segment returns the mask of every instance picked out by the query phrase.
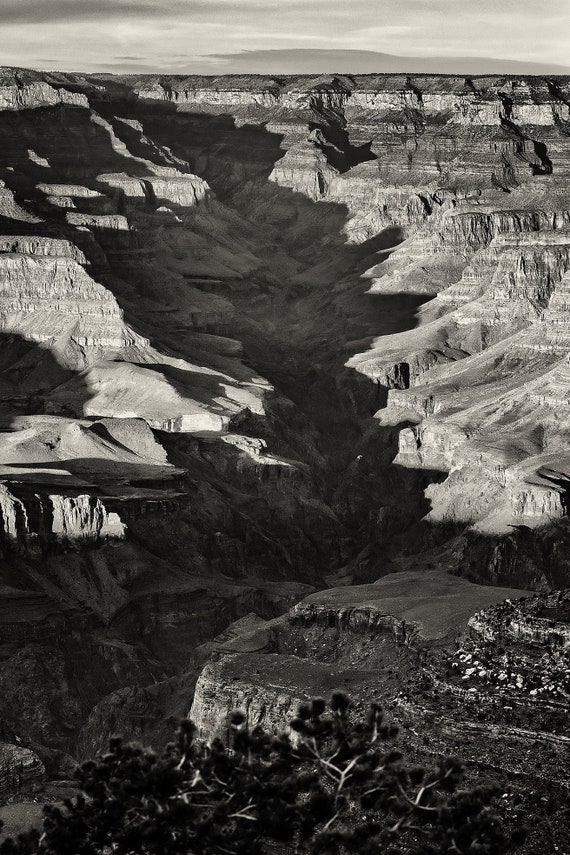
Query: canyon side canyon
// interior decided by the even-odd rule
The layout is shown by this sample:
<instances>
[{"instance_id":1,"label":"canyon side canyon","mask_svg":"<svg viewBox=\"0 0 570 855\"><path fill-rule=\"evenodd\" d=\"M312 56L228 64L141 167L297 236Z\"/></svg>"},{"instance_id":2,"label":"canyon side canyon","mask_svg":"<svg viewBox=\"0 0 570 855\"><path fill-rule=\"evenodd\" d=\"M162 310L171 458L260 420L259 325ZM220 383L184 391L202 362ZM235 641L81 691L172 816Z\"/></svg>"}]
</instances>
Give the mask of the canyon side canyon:
<instances>
[{"instance_id":1,"label":"canyon side canyon","mask_svg":"<svg viewBox=\"0 0 570 855\"><path fill-rule=\"evenodd\" d=\"M191 714L205 735L226 733L229 710L241 706L251 721L279 729L305 697L347 688L358 706L379 698L400 726L402 743L422 763L448 752L467 760L472 779L499 779L506 823L534 816L526 852L569 853L568 810L570 666L570 78L351 75L195 77L67 74L2 68L0 84L0 801L58 790L79 761L102 749L113 732L157 744L168 740L178 719Z\"/></svg>"}]
</instances>

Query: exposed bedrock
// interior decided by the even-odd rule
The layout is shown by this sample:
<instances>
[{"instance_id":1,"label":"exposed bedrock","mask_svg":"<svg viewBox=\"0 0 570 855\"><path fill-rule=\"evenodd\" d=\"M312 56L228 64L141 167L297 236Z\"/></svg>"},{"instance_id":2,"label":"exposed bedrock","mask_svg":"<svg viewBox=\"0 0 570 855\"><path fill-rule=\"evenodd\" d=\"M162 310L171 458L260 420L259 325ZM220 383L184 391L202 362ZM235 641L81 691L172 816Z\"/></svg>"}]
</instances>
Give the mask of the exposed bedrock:
<instances>
[{"instance_id":1,"label":"exposed bedrock","mask_svg":"<svg viewBox=\"0 0 570 855\"><path fill-rule=\"evenodd\" d=\"M92 77L3 70L0 84L0 580L12 613L0 646L0 665L15 679L0 708L7 743L22 741L53 771L102 746L110 730L165 739L172 720L189 709L208 643L224 652L220 634L252 612L272 620L314 591L376 581L395 570L442 569L490 585L542 588L568 580L569 451L567 435L570 259L570 167L567 80L396 76L267 78ZM391 642L405 630L393 607L379 618L364 605L346 620L377 636L389 625ZM294 657L306 639L343 630L323 615L296 621L296 644L268 651ZM282 716L291 708L277 689L271 701ZM252 694L252 717L262 715Z\"/></svg>"},{"instance_id":2,"label":"exposed bedrock","mask_svg":"<svg viewBox=\"0 0 570 855\"><path fill-rule=\"evenodd\" d=\"M525 816L533 818L525 851L532 852L539 846L554 854L567 835L565 824L569 740L566 711L570 689L568 677L568 590L535 596L523 591L473 584L439 570L395 572L372 585L351 586L313 593L283 617L267 622L252 618L238 622L209 646L211 656L198 679L190 714L203 737L230 740L230 714L237 708L242 710L250 727L258 725L278 733L302 703L315 696L326 698L339 689L348 693L356 710L362 714L371 701L381 701L391 721L399 724L398 746L413 762L431 763L443 753L455 753L466 762L468 779L473 784L492 778L504 789L505 820L514 805L525 805ZM537 787L548 796L548 819L533 799Z\"/></svg>"},{"instance_id":3,"label":"exposed bedrock","mask_svg":"<svg viewBox=\"0 0 570 855\"><path fill-rule=\"evenodd\" d=\"M36 496L34 501L26 503L13 496L4 486L0 486L0 540L7 549L32 547L34 535L40 539L54 539L67 541L98 540L110 538L124 538L125 528L117 514L108 511L98 498L87 495L80 495L76 497L49 495L46 500Z\"/></svg>"},{"instance_id":4,"label":"exposed bedrock","mask_svg":"<svg viewBox=\"0 0 570 855\"><path fill-rule=\"evenodd\" d=\"M234 632L218 639L211 657L199 677L190 715L205 736L227 739L230 713L237 708L245 710L250 725L260 724L270 729L278 729L294 714L299 703L313 696L326 696L336 689L349 687L358 705L365 704L384 691L392 689L418 666L427 649L444 647L468 628L469 616L488 605L521 595L523 591L478 585L450 576L439 570L394 573L373 584L330 589L313 594L299 603L284 617L265 623L236 624Z\"/></svg>"},{"instance_id":5,"label":"exposed bedrock","mask_svg":"<svg viewBox=\"0 0 570 855\"><path fill-rule=\"evenodd\" d=\"M45 769L38 757L31 750L4 742L0 742L0 797L6 797L21 793L29 793L40 787L44 777Z\"/></svg>"}]
</instances>

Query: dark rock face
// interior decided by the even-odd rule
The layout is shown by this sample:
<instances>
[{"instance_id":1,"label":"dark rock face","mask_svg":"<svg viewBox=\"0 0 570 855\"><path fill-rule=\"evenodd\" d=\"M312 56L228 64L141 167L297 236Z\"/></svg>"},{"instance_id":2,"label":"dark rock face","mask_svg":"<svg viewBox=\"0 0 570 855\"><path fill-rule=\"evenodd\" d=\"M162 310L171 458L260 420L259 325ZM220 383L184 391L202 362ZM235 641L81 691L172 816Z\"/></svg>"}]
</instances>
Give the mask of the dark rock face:
<instances>
[{"instance_id":1,"label":"dark rock face","mask_svg":"<svg viewBox=\"0 0 570 855\"><path fill-rule=\"evenodd\" d=\"M42 782L45 770L43 765L37 756L32 751L16 745L0 742L0 798L13 795L22 792L29 792L34 789L38 789Z\"/></svg>"},{"instance_id":2,"label":"dark rock face","mask_svg":"<svg viewBox=\"0 0 570 855\"><path fill-rule=\"evenodd\" d=\"M258 78L96 77L3 70L0 74L0 648L2 736L36 750L52 774L104 744L110 731L165 739L172 720L190 709L197 679L211 641L250 613L271 621L317 589L371 582L395 570L442 568L475 582L527 589L568 584L570 454L567 434L570 254L570 92L568 79L369 76ZM351 618L376 633L376 620L399 630L400 620L388 611L381 619L360 611Z\"/></svg>"}]
</instances>

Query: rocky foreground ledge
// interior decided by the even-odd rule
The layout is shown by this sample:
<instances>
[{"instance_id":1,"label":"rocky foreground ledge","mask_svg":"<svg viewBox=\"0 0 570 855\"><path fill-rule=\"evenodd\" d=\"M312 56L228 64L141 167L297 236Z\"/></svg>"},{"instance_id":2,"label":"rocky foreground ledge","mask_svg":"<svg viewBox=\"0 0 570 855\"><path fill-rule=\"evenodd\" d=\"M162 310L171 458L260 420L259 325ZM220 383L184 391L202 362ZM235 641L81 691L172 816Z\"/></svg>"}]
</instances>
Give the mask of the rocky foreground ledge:
<instances>
[{"instance_id":1,"label":"rocky foreground ledge","mask_svg":"<svg viewBox=\"0 0 570 855\"><path fill-rule=\"evenodd\" d=\"M238 708L245 711L249 723L277 730L295 714L297 706L308 697L326 695L348 682L351 694L363 705L378 698L387 689L376 670L386 671L386 663L401 657L409 669L431 648L446 648L467 630L469 620L487 606L523 596L524 591L476 585L438 571L394 573L373 584L329 589L309 596L292 608L286 616L266 623L251 616L248 622L238 621L230 635L223 635L215 641L211 662L205 666L198 681L190 715L205 736L225 735L232 710ZM399 674L393 682L403 681L404 674Z\"/></svg>"},{"instance_id":2,"label":"rocky foreground ledge","mask_svg":"<svg viewBox=\"0 0 570 855\"><path fill-rule=\"evenodd\" d=\"M364 712L370 702L379 701L400 727L399 746L416 761L428 764L441 755L459 755L467 764L471 782L494 780L504 789L501 811L506 819L516 806L525 805L533 824L525 851L534 852L546 839L546 852L563 851L569 839L566 818L570 739L566 720L570 696L570 591L539 594L472 584L438 571L399 572L381 579L375 584L333 589L310 595L283 617L266 623L252 615L236 624L208 646L209 658L198 680L190 714L204 738L229 740L231 711L241 709L249 726L280 732L306 699L329 696L337 689L348 693L357 709Z\"/></svg>"}]
</instances>

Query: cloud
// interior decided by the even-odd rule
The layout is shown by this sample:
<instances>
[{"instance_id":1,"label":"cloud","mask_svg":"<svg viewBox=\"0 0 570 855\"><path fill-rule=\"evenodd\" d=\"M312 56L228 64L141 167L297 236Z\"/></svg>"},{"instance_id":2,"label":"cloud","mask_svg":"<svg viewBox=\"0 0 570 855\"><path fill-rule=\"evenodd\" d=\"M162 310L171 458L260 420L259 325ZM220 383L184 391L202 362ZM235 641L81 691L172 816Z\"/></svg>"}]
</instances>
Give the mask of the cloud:
<instances>
[{"instance_id":1,"label":"cloud","mask_svg":"<svg viewBox=\"0 0 570 855\"><path fill-rule=\"evenodd\" d=\"M152 8L142 0L116 0L110 3L105 0L40 0L0 0L0 15L3 25L18 24L52 23L58 21L81 21L97 19L136 16L152 13Z\"/></svg>"},{"instance_id":2,"label":"cloud","mask_svg":"<svg viewBox=\"0 0 570 855\"><path fill-rule=\"evenodd\" d=\"M302 48L377 52L398 55L439 57L442 72L447 61L455 57L495 56L500 59L565 66L569 54L570 6L567 0L549 0L548 7L530 0L442 0L339 0L0 0L0 20L3 26L3 63L41 68L47 55L53 57L49 67L64 70L123 70L138 63L148 70L206 73L220 67L242 67L244 51L267 51L266 61L280 60L272 51Z\"/></svg>"},{"instance_id":3,"label":"cloud","mask_svg":"<svg viewBox=\"0 0 570 855\"><path fill-rule=\"evenodd\" d=\"M166 18L171 15L183 16L189 20L197 15L210 18L221 16L242 16L274 11L282 7L281 0L27 0L0 0L0 19L3 24L29 24L61 21L70 22L114 20L118 18ZM304 6L300 0L288 4L289 8Z\"/></svg>"},{"instance_id":4,"label":"cloud","mask_svg":"<svg viewBox=\"0 0 570 855\"><path fill-rule=\"evenodd\" d=\"M265 73L274 74L317 73L437 73L464 74L519 73L568 73L569 68L477 56L457 57L421 57L400 56L364 50L320 50L295 49L291 50L268 50L246 51L235 54L219 54L214 57L221 64L220 73Z\"/></svg>"}]
</instances>

